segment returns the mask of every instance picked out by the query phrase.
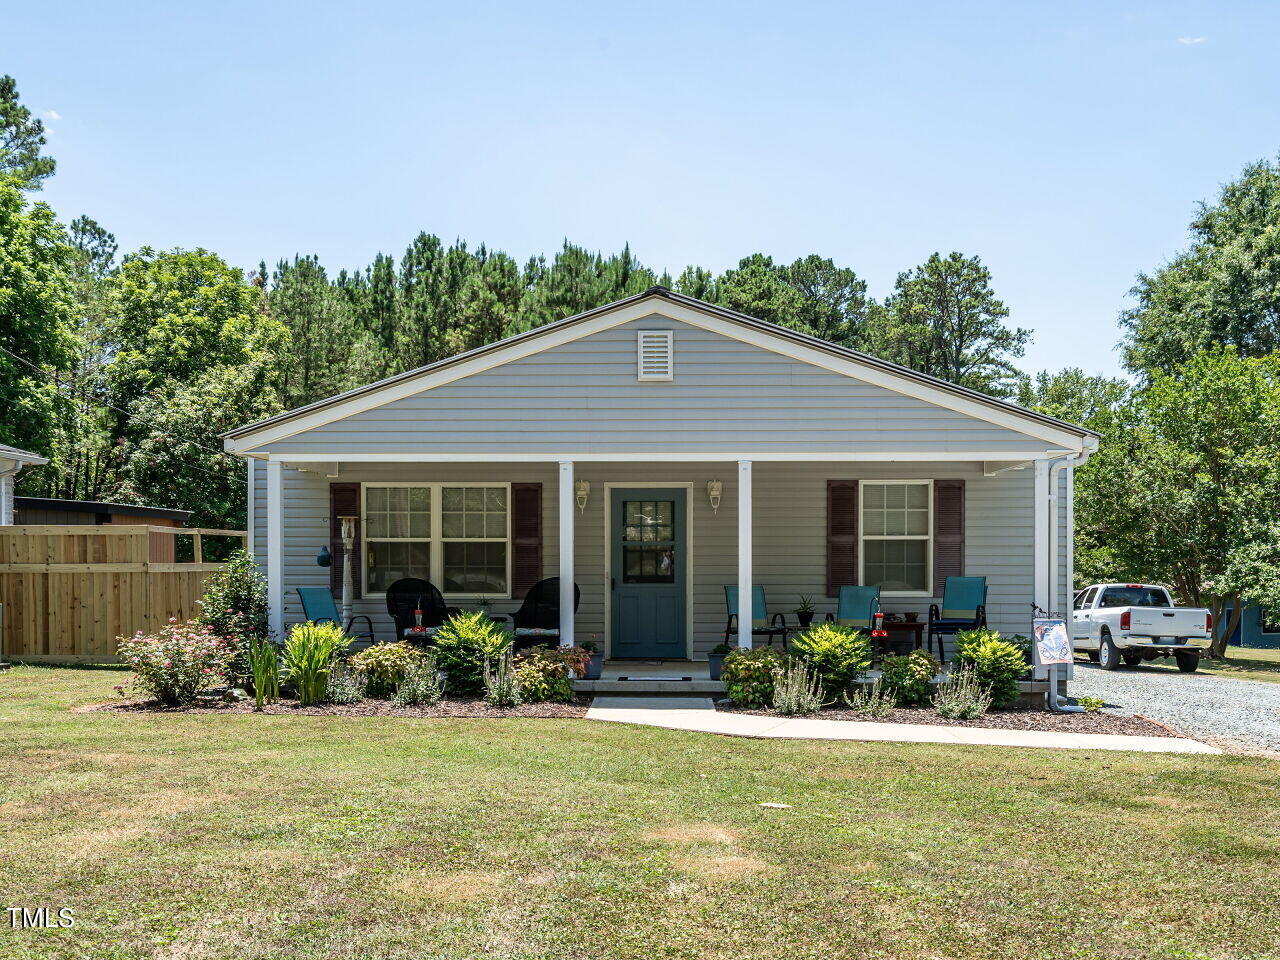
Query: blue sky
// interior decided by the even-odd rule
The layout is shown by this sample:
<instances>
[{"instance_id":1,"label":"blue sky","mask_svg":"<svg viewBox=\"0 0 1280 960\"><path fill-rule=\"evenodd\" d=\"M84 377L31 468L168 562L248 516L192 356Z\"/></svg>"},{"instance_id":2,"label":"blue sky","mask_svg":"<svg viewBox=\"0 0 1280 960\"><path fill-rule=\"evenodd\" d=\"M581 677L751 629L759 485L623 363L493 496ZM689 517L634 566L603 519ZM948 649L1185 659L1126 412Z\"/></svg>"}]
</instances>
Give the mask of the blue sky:
<instances>
[{"instance_id":1,"label":"blue sky","mask_svg":"<svg viewBox=\"0 0 1280 960\"><path fill-rule=\"evenodd\" d=\"M123 249L204 245L241 267L312 251L330 268L365 266L379 250L398 256L419 229L489 244L520 258L557 249L563 238L609 252L629 241L643 263L677 272L689 262L720 270L756 250L786 261L814 251L853 268L883 297L899 271L952 248L983 257L1016 323L1035 332L1024 366L1116 372L1116 317L1138 270L1153 268L1185 244L1193 208L1248 163L1280 152L1280 5L1262 3L743 3L714 4L412 3L27 4L4 13L0 70L16 76L25 103L46 117L59 170L43 194L65 219L87 212L117 234Z\"/></svg>"}]
</instances>

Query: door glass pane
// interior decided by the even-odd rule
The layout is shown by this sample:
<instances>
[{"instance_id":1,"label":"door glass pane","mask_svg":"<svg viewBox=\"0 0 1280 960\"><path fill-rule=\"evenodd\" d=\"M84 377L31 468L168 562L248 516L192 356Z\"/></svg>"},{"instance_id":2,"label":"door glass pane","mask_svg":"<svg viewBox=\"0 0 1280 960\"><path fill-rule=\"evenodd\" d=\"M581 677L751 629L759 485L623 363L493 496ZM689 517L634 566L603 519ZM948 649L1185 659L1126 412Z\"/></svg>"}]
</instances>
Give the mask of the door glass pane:
<instances>
[{"instance_id":1,"label":"door glass pane","mask_svg":"<svg viewBox=\"0 0 1280 960\"><path fill-rule=\"evenodd\" d=\"M674 583L676 574L675 565L675 550L673 546L627 545L623 548L623 579L625 583Z\"/></svg>"},{"instance_id":2,"label":"door glass pane","mask_svg":"<svg viewBox=\"0 0 1280 960\"><path fill-rule=\"evenodd\" d=\"M669 543L674 542L674 501L624 501L624 519L623 539L630 542Z\"/></svg>"}]
</instances>

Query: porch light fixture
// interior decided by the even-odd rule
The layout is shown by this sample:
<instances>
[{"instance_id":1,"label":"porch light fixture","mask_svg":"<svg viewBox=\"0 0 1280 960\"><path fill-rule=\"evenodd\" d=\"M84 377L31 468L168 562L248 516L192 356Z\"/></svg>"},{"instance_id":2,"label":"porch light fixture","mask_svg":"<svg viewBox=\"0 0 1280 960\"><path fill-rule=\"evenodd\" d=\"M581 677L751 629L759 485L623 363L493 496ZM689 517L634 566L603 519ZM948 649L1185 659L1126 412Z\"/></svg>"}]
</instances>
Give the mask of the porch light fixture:
<instances>
[{"instance_id":1,"label":"porch light fixture","mask_svg":"<svg viewBox=\"0 0 1280 960\"><path fill-rule=\"evenodd\" d=\"M706 487L709 500L714 513L718 514L718 509L722 497L723 489L723 483L719 480L709 480Z\"/></svg>"},{"instance_id":2,"label":"porch light fixture","mask_svg":"<svg viewBox=\"0 0 1280 960\"><path fill-rule=\"evenodd\" d=\"M575 501L581 514L584 513L590 491L590 482L584 479L578 479L574 485L574 489Z\"/></svg>"}]
</instances>

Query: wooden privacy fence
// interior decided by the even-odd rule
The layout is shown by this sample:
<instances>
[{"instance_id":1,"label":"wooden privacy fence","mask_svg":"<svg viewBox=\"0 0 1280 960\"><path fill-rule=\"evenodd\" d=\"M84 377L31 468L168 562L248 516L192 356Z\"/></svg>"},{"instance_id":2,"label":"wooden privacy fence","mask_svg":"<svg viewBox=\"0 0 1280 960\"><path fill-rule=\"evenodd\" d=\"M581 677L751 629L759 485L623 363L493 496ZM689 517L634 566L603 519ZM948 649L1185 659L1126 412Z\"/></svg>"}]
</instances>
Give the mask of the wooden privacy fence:
<instances>
[{"instance_id":1,"label":"wooden privacy fence","mask_svg":"<svg viewBox=\"0 0 1280 960\"><path fill-rule=\"evenodd\" d=\"M147 633L165 624L171 616L183 621L194 616L208 576L223 564L203 562L204 537L235 537L246 543L246 532L142 525L45 525L0 527L0 602L3 606L3 631L0 635L0 658L40 662L114 663L117 638L141 630ZM176 562L175 537L192 536L193 562Z\"/></svg>"}]
</instances>

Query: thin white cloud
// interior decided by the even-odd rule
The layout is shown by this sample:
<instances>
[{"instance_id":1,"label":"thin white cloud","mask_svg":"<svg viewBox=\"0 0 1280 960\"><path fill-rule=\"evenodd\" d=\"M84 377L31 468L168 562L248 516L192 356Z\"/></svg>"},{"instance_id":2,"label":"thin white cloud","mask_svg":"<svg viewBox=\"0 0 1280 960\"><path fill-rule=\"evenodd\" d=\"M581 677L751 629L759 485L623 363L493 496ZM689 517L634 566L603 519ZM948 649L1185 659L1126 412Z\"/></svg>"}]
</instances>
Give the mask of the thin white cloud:
<instances>
[{"instance_id":1,"label":"thin white cloud","mask_svg":"<svg viewBox=\"0 0 1280 960\"><path fill-rule=\"evenodd\" d=\"M51 121L56 121L62 119L61 115L55 110L47 110L43 112L44 118Z\"/></svg>"},{"instance_id":2,"label":"thin white cloud","mask_svg":"<svg viewBox=\"0 0 1280 960\"><path fill-rule=\"evenodd\" d=\"M1198 37L1179 37L1177 40L1178 43L1184 45L1197 45L1206 42L1207 38L1202 36Z\"/></svg>"}]
</instances>

